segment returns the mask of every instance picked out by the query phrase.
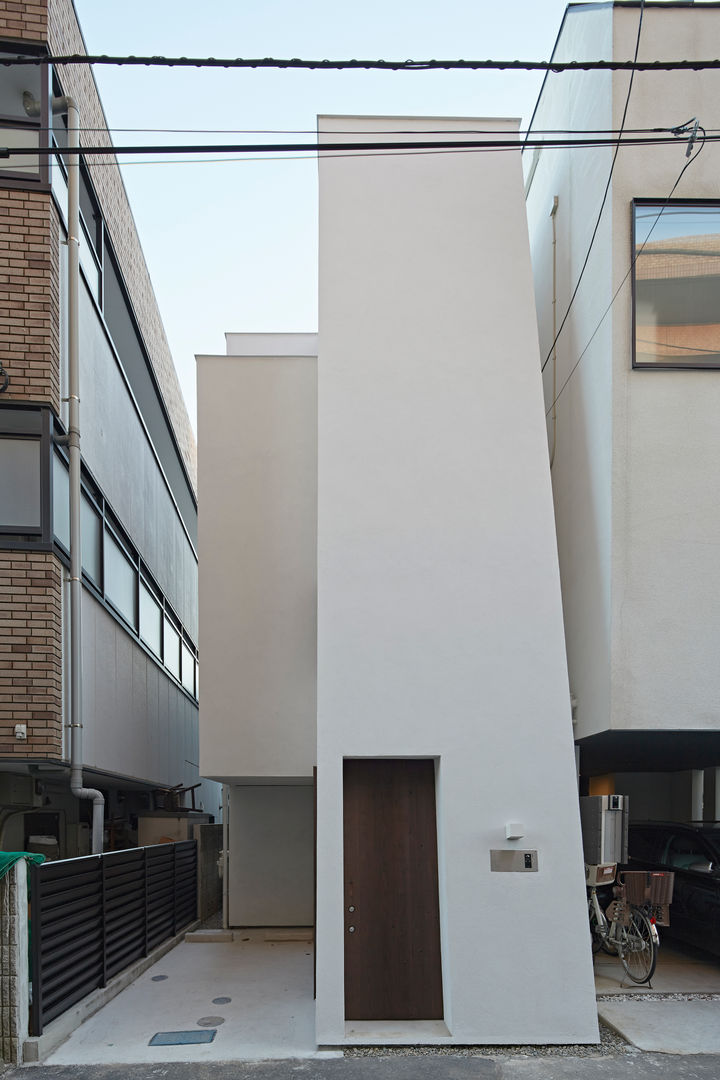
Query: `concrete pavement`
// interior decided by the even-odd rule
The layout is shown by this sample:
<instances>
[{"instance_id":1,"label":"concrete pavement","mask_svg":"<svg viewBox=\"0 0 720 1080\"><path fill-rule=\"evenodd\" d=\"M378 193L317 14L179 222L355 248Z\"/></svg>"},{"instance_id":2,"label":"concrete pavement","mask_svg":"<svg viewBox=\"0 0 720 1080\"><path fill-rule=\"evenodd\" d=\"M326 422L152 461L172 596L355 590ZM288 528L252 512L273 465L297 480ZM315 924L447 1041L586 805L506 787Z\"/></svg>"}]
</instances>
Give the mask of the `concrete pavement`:
<instances>
[{"instance_id":1,"label":"concrete pavement","mask_svg":"<svg viewBox=\"0 0 720 1080\"><path fill-rule=\"evenodd\" d=\"M644 1054L637 1052L608 1057L548 1056L536 1057L463 1057L444 1054L347 1057L340 1059L218 1063L198 1062L131 1065L43 1066L27 1066L0 1072L3 1080L34 1080L27 1070L34 1068L42 1069L40 1080L620 1080L629 1075L634 1080L716 1080L720 1074L720 1055L681 1056L657 1054Z\"/></svg>"},{"instance_id":2,"label":"concrete pavement","mask_svg":"<svg viewBox=\"0 0 720 1080\"><path fill-rule=\"evenodd\" d=\"M184 942L163 957L59 1045L57 1038L46 1060L44 1080L66 1077L184 1077L183 1068L207 1070L215 1063L231 1072L207 1073L208 1078L252 1076L262 1080L266 1066L303 1080L320 1077L368 1080L391 1072L402 1078L409 1067L418 1076L511 1078L557 1076L613 1077L627 1045L620 1040L604 1040L603 1048L520 1048L511 1053L484 1047L480 1053L446 1046L440 1052L389 1053L380 1049L371 1056L342 1056L339 1050L318 1051L314 1039L314 1013L312 997L312 946L309 940L285 940L278 932L257 930L203 937L198 943ZM623 970L617 958L599 956L596 966L599 1016L629 1043L627 1058L637 1077L659 1050L670 1055L675 1068L687 1054L687 1066L697 1070L674 1075L720 1078L720 964L702 954L682 951L664 942L653 984L656 992L623 983ZM201 1045L152 1045L153 1035L178 1031L191 1038L213 1030L212 1042ZM699 1055L715 1064L716 1073L707 1073ZM341 1072L326 1071L332 1058L339 1059ZM650 1075L659 1076L656 1064L649 1063ZM375 1071L383 1057L385 1073Z\"/></svg>"}]
</instances>

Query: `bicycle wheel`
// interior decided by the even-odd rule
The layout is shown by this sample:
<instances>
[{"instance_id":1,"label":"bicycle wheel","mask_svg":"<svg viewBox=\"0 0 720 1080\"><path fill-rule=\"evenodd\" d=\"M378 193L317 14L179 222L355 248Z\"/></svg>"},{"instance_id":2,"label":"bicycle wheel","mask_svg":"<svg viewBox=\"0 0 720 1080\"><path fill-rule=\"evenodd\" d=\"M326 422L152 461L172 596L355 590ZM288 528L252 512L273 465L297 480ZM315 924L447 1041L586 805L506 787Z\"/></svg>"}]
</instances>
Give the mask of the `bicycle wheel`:
<instances>
[{"instance_id":1,"label":"bicycle wheel","mask_svg":"<svg viewBox=\"0 0 720 1080\"><path fill-rule=\"evenodd\" d=\"M628 977L634 982L640 984L650 980L655 970L657 959L657 946L654 941L649 920L643 913L637 910L631 910L629 925L623 930L620 948L620 957Z\"/></svg>"}]
</instances>

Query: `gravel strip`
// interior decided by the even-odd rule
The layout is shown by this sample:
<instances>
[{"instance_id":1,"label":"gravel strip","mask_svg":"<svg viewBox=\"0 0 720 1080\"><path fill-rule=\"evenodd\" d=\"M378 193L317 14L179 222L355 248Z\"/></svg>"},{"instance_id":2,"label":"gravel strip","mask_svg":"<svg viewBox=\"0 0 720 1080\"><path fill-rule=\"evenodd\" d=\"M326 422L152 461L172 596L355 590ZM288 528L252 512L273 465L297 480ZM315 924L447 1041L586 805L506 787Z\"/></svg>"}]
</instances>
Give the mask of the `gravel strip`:
<instances>
[{"instance_id":1,"label":"gravel strip","mask_svg":"<svg viewBox=\"0 0 720 1080\"><path fill-rule=\"evenodd\" d=\"M600 1057L624 1055L640 1052L615 1032L599 1022L601 1044L571 1045L450 1046L377 1046L343 1047L344 1057L438 1056L503 1058L512 1056L527 1057ZM619 995L610 995L616 1001Z\"/></svg>"},{"instance_id":2,"label":"gravel strip","mask_svg":"<svg viewBox=\"0 0 720 1080\"><path fill-rule=\"evenodd\" d=\"M647 992L618 993L598 995L596 1000L599 1002L651 1001L665 1000L672 1001L691 1001L695 1000L714 1001L720 1001L720 993L704 992Z\"/></svg>"}]
</instances>

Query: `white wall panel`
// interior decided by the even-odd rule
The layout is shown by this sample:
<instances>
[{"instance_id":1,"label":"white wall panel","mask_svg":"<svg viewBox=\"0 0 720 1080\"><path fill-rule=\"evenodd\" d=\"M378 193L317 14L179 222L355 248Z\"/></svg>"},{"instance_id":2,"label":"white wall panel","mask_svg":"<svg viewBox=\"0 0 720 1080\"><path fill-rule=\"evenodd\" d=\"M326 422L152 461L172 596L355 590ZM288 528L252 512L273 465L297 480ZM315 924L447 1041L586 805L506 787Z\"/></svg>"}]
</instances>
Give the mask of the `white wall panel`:
<instances>
[{"instance_id":1,"label":"white wall panel","mask_svg":"<svg viewBox=\"0 0 720 1080\"><path fill-rule=\"evenodd\" d=\"M446 1041L476 1043L594 1041L597 1036L558 571L531 275L519 153L320 157L320 309L318 371L318 835L317 1034L320 1044L344 1041L342 789L342 757L433 757L438 760L440 885ZM342 129L348 139L440 130L442 139L468 127L501 132L514 123L506 120L321 117L321 132ZM529 874L491 873L490 848L536 848L540 870ZM395 1022L393 1039L427 1042L427 1033ZM523 821L524 839L508 843L505 822ZM530 913L552 911L540 934Z\"/></svg>"}]
</instances>

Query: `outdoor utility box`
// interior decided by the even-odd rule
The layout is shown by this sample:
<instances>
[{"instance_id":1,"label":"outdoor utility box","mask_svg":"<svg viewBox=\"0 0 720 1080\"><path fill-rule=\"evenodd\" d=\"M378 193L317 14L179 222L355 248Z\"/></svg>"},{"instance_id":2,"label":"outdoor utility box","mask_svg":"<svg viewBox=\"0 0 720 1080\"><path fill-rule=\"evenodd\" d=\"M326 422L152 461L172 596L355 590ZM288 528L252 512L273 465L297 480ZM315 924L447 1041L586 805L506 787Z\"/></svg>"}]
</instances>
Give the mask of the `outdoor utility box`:
<instances>
[{"instance_id":1,"label":"outdoor utility box","mask_svg":"<svg viewBox=\"0 0 720 1080\"><path fill-rule=\"evenodd\" d=\"M628 852L629 796L612 794L597 796L580 796L580 811L585 863L591 865L627 862Z\"/></svg>"}]
</instances>

